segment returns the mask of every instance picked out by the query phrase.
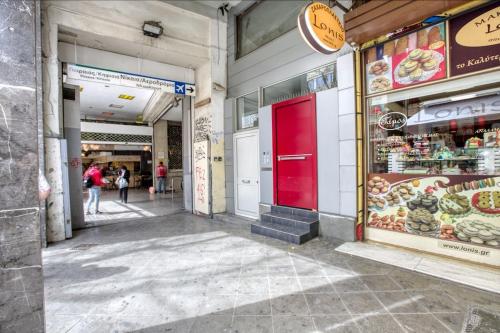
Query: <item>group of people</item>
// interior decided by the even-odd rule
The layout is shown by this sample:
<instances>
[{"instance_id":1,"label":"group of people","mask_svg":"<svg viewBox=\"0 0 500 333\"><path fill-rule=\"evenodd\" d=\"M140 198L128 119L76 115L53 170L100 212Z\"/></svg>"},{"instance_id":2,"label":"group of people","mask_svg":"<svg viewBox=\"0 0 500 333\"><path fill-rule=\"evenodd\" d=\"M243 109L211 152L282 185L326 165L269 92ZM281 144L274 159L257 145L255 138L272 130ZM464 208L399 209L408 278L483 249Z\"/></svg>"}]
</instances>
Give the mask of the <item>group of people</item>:
<instances>
[{"instance_id":1,"label":"group of people","mask_svg":"<svg viewBox=\"0 0 500 333\"><path fill-rule=\"evenodd\" d=\"M88 188L89 192L89 196L88 200L86 204L86 214L91 214L91 207L92 203L95 203L95 214L102 214L99 210L99 203L100 199L101 187L107 184L103 180L104 177L102 168L96 163L92 163L89 167L85 172L83 176L84 180L84 185ZM118 175L116 182L119 188L119 195L121 202L126 204L128 200L128 190L130 178L130 172L124 164L120 169Z\"/></svg>"},{"instance_id":2,"label":"group of people","mask_svg":"<svg viewBox=\"0 0 500 333\"><path fill-rule=\"evenodd\" d=\"M94 202L95 204L95 214L102 214L99 210L99 206L101 187L105 185L103 170L97 163L92 163L85 172L83 176L85 188L86 186L89 191L89 197L86 206L86 215L91 214L91 207ZM130 172L125 165L122 165L119 171L117 180L115 182L119 189L119 197L122 203L127 204L128 198L128 190L130 178ZM156 168L157 184L157 188L156 192L161 193L166 193L166 184L167 170L161 161L158 165Z\"/></svg>"}]
</instances>

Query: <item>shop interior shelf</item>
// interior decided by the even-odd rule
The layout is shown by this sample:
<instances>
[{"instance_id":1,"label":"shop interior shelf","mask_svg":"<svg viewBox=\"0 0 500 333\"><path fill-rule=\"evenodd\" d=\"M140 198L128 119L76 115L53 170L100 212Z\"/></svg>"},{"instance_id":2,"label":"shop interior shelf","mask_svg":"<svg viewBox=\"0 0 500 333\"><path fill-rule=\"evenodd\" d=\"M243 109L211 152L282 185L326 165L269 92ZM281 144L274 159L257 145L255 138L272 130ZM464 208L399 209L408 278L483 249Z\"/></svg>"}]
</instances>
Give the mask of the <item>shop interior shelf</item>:
<instances>
[{"instance_id":1,"label":"shop interior shelf","mask_svg":"<svg viewBox=\"0 0 500 333\"><path fill-rule=\"evenodd\" d=\"M478 158L452 158L450 159L429 159L411 160L404 160L400 159L396 161L401 162L433 162L440 161L438 162L455 161L465 161L463 162L472 161L476 161L480 159Z\"/></svg>"}]
</instances>

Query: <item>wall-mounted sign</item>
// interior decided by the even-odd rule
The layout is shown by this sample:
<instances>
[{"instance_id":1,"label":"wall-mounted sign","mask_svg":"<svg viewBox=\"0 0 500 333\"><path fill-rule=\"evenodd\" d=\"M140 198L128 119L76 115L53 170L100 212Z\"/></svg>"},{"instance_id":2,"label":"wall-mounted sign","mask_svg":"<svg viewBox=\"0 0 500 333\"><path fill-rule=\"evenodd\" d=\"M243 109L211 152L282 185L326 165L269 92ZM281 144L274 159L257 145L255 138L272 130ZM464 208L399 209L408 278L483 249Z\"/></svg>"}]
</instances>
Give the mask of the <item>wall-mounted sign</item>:
<instances>
[{"instance_id":1,"label":"wall-mounted sign","mask_svg":"<svg viewBox=\"0 0 500 333\"><path fill-rule=\"evenodd\" d=\"M164 79L150 77L134 74L124 73L73 64L67 64L67 72L65 80L66 83L79 85L77 81L87 81L138 88L143 88L161 90L173 94L195 96L195 85L182 82L166 80Z\"/></svg>"},{"instance_id":2,"label":"wall-mounted sign","mask_svg":"<svg viewBox=\"0 0 500 333\"><path fill-rule=\"evenodd\" d=\"M450 34L450 72L452 76L460 75L500 66L500 6L497 2L490 5L450 20L449 24Z\"/></svg>"},{"instance_id":3,"label":"wall-mounted sign","mask_svg":"<svg viewBox=\"0 0 500 333\"><path fill-rule=\"evenodd\" d=\"M407 118L405 114L398 112L391 112L386 114L385 114L378 119L378 126L383 129L386 130L396 130L401 128L405 126L407 122Z\"/></svg>"},{"instance_id":4,"label":"wall-mounted sign","mask_svg":"<svg viewBox=\"0 0 500 333\"><path fill-rule=\"evenodd\" d=\"M345 41L345 32L342 23L330 7L322 3L317 2L313 2L304 7L298 17L298 26L303 38L311 48L320 53L329 54L336 52L342 47Z\"/></svg>"}]
</instances>

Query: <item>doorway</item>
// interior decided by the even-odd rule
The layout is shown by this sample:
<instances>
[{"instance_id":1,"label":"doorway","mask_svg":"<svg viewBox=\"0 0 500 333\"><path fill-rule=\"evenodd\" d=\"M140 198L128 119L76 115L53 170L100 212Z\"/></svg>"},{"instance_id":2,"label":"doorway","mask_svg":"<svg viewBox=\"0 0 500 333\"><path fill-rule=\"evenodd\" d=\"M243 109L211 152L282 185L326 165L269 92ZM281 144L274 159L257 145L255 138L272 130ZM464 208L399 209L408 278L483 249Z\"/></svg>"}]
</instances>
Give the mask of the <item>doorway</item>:
<instances>
[{"instance_id":1,"label":"doorway","mask_svg":"<svg viewBox=\"0 0 500 333\"><path fill-rule=\"evenodd\" d=\"M235 182L235 214L255 219L259 216L259 202L260 198L259 183L259 143L258 130L252 130L234 134L233 139L233 144L235 156L234 164Z\"/></svg>"},{"instance_id":2,"label":"doorway","mask_svg":"<svg viewBox=\"0 0 500 333\"><path fill-rule=\"evenodd\" d=\"M312 94L277 103L272 106L273 121L273 141L274 201L276 205L307 209L317 210L317 149L316 126L316 94Z\"/></svg>"}]
</instances>

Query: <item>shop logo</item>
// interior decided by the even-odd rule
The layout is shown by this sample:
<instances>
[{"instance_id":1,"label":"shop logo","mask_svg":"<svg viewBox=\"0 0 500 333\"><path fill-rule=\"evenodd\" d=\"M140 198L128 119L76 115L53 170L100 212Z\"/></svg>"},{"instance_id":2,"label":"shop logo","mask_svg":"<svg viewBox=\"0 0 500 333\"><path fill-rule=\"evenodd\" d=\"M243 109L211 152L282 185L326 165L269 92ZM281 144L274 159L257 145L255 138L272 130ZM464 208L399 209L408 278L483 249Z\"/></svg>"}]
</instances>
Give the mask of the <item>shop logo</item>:
<instances>
[{"instance_id":1,"label":"shop logo","mask_svg":"<svg viewBox=\"0 0 500 333\"><path fill-rule=\"evenodd\" d=\"M343 45L345 41L345 31L340 20L335 14L329 6L319 2L313 2L304 7L298 17L298 24L299 30L303 38L310 47L316 51L325 54L331 54L339 50Z\"/></svg>"},{"instance_id":2,"label":"shop logo","mask_svg":"<svg viewBox=\"0 0 500 333\"><path fill-rule=\"evenodd\" d=\"M404 114L397 112L392 112L386 114L379 118L378 122L378 126L383 129L386 130L394 130L399 129L405 126L407 122L407 118Z\"/></svg>"},{"instance_id":3,"label":"shop logo","mask_svg":"<svg viewBox=\"0 0 500 333\"><path fill-rule=\"evenodd\" d=\"M455 37L456 42L461 45L467 47L478 47L496 45L500 44L500 7L497 7L476 17L463 26L458 32Z\"/></svg>"}]
</instances>

